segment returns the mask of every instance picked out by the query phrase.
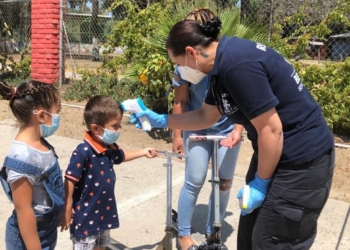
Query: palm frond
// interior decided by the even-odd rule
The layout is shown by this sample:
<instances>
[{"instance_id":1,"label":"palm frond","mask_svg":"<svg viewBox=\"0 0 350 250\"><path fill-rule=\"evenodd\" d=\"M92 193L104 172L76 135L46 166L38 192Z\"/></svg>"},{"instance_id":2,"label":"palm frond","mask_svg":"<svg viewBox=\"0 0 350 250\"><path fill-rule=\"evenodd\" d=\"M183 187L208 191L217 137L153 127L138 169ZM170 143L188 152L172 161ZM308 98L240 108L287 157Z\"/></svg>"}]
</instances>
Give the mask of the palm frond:
<instances>
[{"instance_id":1,"label":"palm frond","mask_svg":"<svg viewBox=\"0 0 350 250\"><path fill-rule=\"evenodd\" d=\"M179 1L167 7L162 15L157 17L158 19L158 24L153 34L148 37L143 38L143 42L154 48L155 52L165 57L168 57L167 51L165 45L169 32L173 25L187 16L187 14L196 9L204 7L209 8L215 12L220 18L222 22L222 26L221 35L232 36L253 40L262 43L267 44L268 38L267 28L257 23L245 23L240 20L240 12L239 8L235 7L220 9L213 0L206 1L202 0L203 1L196 1L195 5L192 1ZM130 77L138 77L139 69L141 68L145 68L147 62L135 62L126 69L124 75L128 75Z\"/></svg>"},{"instance_id":2,"label":"palm frond","mask_svg":"<svg viewBox=\"0 0 350 250\"><path fill-rule=\"evenodd\" d=\"M230 9L225 9L218 11L218 15L220 18L222 22L222 27L221 34L223 35L230 36L234 36L236 33L237 25L238 25L240 21L240 17L239 10L238 8L228 8Z\"/></svg>"}]
</instances>

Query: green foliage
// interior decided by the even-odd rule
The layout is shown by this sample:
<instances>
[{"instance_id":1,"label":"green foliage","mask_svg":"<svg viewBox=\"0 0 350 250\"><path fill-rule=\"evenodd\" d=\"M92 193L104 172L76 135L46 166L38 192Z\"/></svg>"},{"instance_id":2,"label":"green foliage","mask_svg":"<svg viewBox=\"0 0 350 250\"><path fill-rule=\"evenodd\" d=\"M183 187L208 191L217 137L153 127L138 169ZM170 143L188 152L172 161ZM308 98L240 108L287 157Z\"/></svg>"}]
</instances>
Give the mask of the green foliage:
<instances>
[{"instance_id":1,"label":"green foliage","mask_svg":"<svg viewBox=\"0 0 350 250\"><path fill-rule=\"evenodd\" d=\"M159 23L159 17L163 15L169 4L155 3L144 9L140 8L135 1L124 0L114 2L112 9L118 8L122 5L126 14L126 18L116 24L113 28L108 40L108 45L115 47L119 46L123 48L123 54L111 60L105 57L103 63L105 69L112 73L116 73L121 65L127 68L123 73L122 78L126 78L138 83L138 89L140 93L146 93L150 100L154 100L163 97L170 86L171 74L173 67L169 62L168 57L160 54L154 46L145 42L145 39L150 37L154 34ZM135 69L130 71L128 65L139 65Z\"/></svg>"},{"instance_id":2,"label":"green foliage","mask_svg":"<svg viewBox=\"0 0 350 250\"><path fill-rule=\"evenodd\" d=\"M143 10L137 10L137 7L129 2L130 1L118 1L115 6L122 4L126 7L128 15L126 19L120 22L114 27L112 36L110 36L110 44L114 46L121 46L126 48L125 52L122 56L111 61L105 62L105 66L113 73L119 64L128 65L123 72L123 77L130 78L135 81L140 80L141 90L152 93L155 99L162 98L165 100L165 95L170 86L174 67L169 58L165 46L165 41L172 26L177 22L184 19L190 12L197 8L208 7L213 10L217 10L217 14L222 21L222 34L229 36L235 35L244 38L255 40L263 43L267 43L267 39L266 28L258 24L246 24L240 21L240 16L239 9L235 7L229 8L221 8L216 5L214 1L196 1L195 5L192 1L174 1L164 6L160 4L155 4L148 8ZM168 100L171 108L172 99L171 96Z\"/></svg>"},{"instance_id":3,"label":"green foliage","mask_svg":"<svg viewBox=\"0 0 350 250\"><path fill-rule=\"evenodd\" d=\"M291 57L298 54L301 58L308 59L306 49L309 45L308 41L315 38L320 39L327 40L329 36L336 34L350 32L350 23L349 19L350 15L350 0L340 0L339 4L323 19L311 14L315 12L314 7L311 2L307 1L300 7L294 15L286 17L285 16L283 24L274 24L274 33L271 38L270 46L277 50L286 57ZM287 28L294 31L290 34L286 35L285 30Z\"/></svg>"},{"instance_id":4,"label":"green foliage","mask_svg":"<svg viewBox=\"0 0 350 250\"><path fill-rule=\"evenodd\" d=\"M350 79L350 57L345 62L339 63L326 63L322 65L303 65L300 63L293 63L300 77L307 88L308 88L315 99L321 106L325 117L330 128L336 133L340 133L346 135L350 135Z\"/></svg>"},{"instance_id":5,"label":"green foliage","mask_svg":"<svg viewBox=\"0 0 350 250\"><path fill-rule=\"evenodd\" d=\"M0 79L5 81L9 81L10 80L12 84L17 84L28 79L30 76L31 69L30 71L31 58L29 54L28 53L29 48L21 52L19 62L16 62L13 58L13 57L8 54L0 54L0 62L1 66L0 71Z\"/></svg>"},{"instance_id":6,"label":"green foliage","mask_svg":"<svg viewBox=\"0 0 350 250\"><path fill-rule=\"evenodd\" d=\"M134 82L128 79L119 79L115 76L104 71L92 72L86 70L82 72L82 80L73 80L71 84L63 93L63 99L68 100L84 101L96 95L104 95L112 97L117 100L122 101L126 99L140 97L144 100L146 104L150 103L151 96L146 92L139 88L138 82Z\"/></svg>"},{"instance_id":7,"label":"green foliage","mask_svg":"<svg viewBox=\"0 0 350 250\"><path fill-rule=\"evenodd\" d=\"M127 16L124 20L117 22L108 38L108 45L125 48L124 53L120 56L111 60L105 60L104 63L109 69L113 71L120 65L126 65L132 62L135 62L146 57L155 51L148 45L144 43L142 39L145 37L149 37L154 31L158 18L164 10L164 6L160 4L153 4L149 7L145 9L140 9L134 1L127 0L115 1L111 8L114 9L120 6L124 6Z\"/></svg>"}]
</instances>

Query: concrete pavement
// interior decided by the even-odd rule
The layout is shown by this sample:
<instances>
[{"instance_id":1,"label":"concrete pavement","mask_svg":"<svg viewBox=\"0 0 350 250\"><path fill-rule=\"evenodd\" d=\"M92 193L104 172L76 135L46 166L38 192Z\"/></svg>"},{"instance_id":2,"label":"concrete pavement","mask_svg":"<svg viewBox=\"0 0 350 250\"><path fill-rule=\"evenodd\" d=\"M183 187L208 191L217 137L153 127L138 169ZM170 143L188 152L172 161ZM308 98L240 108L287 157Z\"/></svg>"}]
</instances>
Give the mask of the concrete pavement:
<instances>
[{"instance_id":1,"label":"concrete pavement","mask_svg":"<svg viewBox=\"0 0 350 250\"><path fill-rule=\"evenodd\" d=\"M111 231L112 238L120 243L117 248L122 249L128 248L140 250L147 249L155 249L158 243L164 236L166 208L166 168L162 167L167 160L163 158L148 159L143 158L124 163L115 167L117 178L115 193L117 198L120 221L120 228ZM347 221L341 241L338 248L336 248L347 213L350 208L348 203L329 199L319 220L318 229L318 235L312 249L317 250L350 250L350 223ZM235 197L238 189L244 185L244 179L235 176L232 189L232 197L229 204L227 213L223 223L223 229L222 238L230 250L236 249L236 241L239 210L237 201ZM211 187L208 182L203 188L198 200L193 221L193 233L205 234L207 203ZM80 141L63 137L53 136L48 139L54 146L58 155L61 168L65 170L71 154ZM2 131L2 142L0 146L0 162L7 155L11 142L17 131L16 127L10 126L13 122L7 120L0 122L0 131ZM0 195L0 214L1 218L0 231L0 249L5 249L4 237L6 221L13 208L1 188ZM173 208L177 209L177 200L184 178L184 164L173 160ZM68 250L72 247L68 232L60 233L56 250ZM207 175L210 176L210 170ZM240 160L237 167L239 168Z\"/></svg>"}]
</instances>

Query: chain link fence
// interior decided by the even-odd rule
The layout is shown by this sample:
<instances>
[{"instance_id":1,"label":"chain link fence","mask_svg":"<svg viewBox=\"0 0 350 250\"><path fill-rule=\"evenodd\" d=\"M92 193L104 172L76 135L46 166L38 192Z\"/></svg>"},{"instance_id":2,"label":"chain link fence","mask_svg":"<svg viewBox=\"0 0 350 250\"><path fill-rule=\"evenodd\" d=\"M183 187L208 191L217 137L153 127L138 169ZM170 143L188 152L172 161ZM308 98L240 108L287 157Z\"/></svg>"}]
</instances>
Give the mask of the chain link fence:
<instances>
[{"instance_id":1,"label":"chain link fence","mask_svg":"<svg viewBox=\"0 0 350 250\"><path fill-rule=\"evenodd\" d=\"M117 48L105 47L104 45L107 39L107 37L116 21L116 18L111 11L107 11L107 10L113 2L113 0L88 0L67 0L66 2L63 27L65 36L64 41L64 48L66 60L66 70L70 75L70 72L74 74L81 69L88 69L92 70L97 68L100 64L103 53L107 53L110 56L116 56L122 52Z\"/></svg>"},{"instance_id":2,"label":"chain link fence","mask_svg":"<svg viewBox=\"0 0 350 250\"><path fill-rule=\"evenodd\" d=\"M272 43L277 36L286 43L283 46L295 49L290 55L291 58L298 58L321 61L343 61L350 56L350 15L346 10L350 8L348 1L344 1L348 5L342 6L340 0L226 0L212 0L221 7L240 8L241 18L245 22L265 24L269 39ZM99 65L103 53L107 53L111 57L124 53L121 47L112 48L103 46L115 23L127 16L122 5L112 11L108 11L114 0L64 0L64 20L62 25L64 32L64 48L66 64L66 70L75 72L79 69L94 69ZM30 0L1 0L0 5L0 54L8 53L15 58L19 58L19 53L30 46ZM136 0L140 8L145 8L157 1L145 0ZM328 29L326 33L323 29Z\"/></svg>"},{"instance_id":3,"label":"chain link fence","mask_svg":"<svg viewBox=\"0 0 350 250\"><path fill-rule=\"evenodd\" d=\"M116 7L111 10L111 5L116 2L113 0L66 0L63 26L65 35L64 46L66 61L66 70L74 74L81 69L95 69L101 62L102 54L107 54L108 57L114 57L123 53L123 49L119 47L113 47L105 46L107 38L116 22L117 22L126 18L126 12L123 5ZM150 0L138 0L134 2L141 8L146 8L153 2Z\"/></svg>"},{"instance_id":4,"label":"chain link fence","mask_svg":"<svg viewBox=\"0 0 350 250\"><path fill-rule=\"evenodd\" d=\"M269 39L272 43L277 34L281 39L285 39L287 45L296 50L290 57L297 59L322 60L343 61L350 56L350 5L349 1L330 0L326 1L322 0L239 0L234 4L241 9L241 19L250 22L258 22L266 25ZM220 2L230 2L217 0Z\"/></svg>"},{"instance_id":5,"label":"chain link fence","mask_svg":"<svg viewBox=\"0 0 350 250\"><path fill-rule=\"evenodd\" d=\"M26 49L30 47L30 15L31 11L30 6L30 0L4 0L0 2L0 52L2 56L6 55L11 56L15 60L19 60L19 53Z\"/></svg>"}]
</instances>

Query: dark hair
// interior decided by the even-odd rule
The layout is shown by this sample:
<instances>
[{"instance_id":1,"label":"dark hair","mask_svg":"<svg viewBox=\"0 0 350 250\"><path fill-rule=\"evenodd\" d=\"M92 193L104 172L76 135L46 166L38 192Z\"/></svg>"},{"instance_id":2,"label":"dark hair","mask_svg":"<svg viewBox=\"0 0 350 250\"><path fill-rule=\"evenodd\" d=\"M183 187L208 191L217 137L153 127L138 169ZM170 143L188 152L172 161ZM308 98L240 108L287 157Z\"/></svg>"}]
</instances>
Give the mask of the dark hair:
<instances>
[{"instance_id":1,"label":"dark hair","mask_svg":"<svg viewBox=\"0 0 350 250\"><path fill-rule=\"evenodd\" d=\"M101 95L98 95L91 98L90 98L85 107L84 114L84 120L86 125L89 130L91 129L91 124L96 124L103 127L105 124L113 118L119 115L123 115L123 110L119 102L110 97L105 96Z\"/></svg>"},{"instance_id":2,"label":"dark hair","mask_svg":"<svg viewBox=\"0 0 350 250\"><path fill-rule=\"evenodd\" d=\"M215 15L210 9L206 8L198 8L200 9L196 9L188 14L184 20L193 20L198 22L202 24L204 23L204 24L208 22L209 19L212 19L216 17Z\"/></svg>"},{"instance_id":3,"label":"dark hair","mask_svg":"<svg viewBox=\"0 0 350 250\"><path fill-rule=\"evenodd\" d=\"M169 33L168 37L166 41L166 49L171 50L174 56L185 54L185 46L192 46L200 45L204 47L208 47L211 43L217 40L221 29L221 20L217 17L211 17L209 12L204 13L203 9L199 9L199 11L190 13L186 18L189 18L192 13L192 17L197 17L197 20L187 20L180 21L173 26ZM202 23L200 23L198 17L200 17Z\"/></svg>"},{"instance_id":4,"label":"dark hair","mask_svg":"<svg viewBox=\"0 0 350 250\"><path fill-rule=\"evenodd\" d=\"M28 124L30 121L34 110L40 107L44 108L47 111L51 111L50 110L54 104L58 104L60 100L60 96L58 91L54 85L48 84L42 82L31 80L32 81L22 83L17 87L9 86L4 82L0 82L0 95L6 100L10 100L9 105L13 114L20 123Z\"/></svg>"}]
</instances>

